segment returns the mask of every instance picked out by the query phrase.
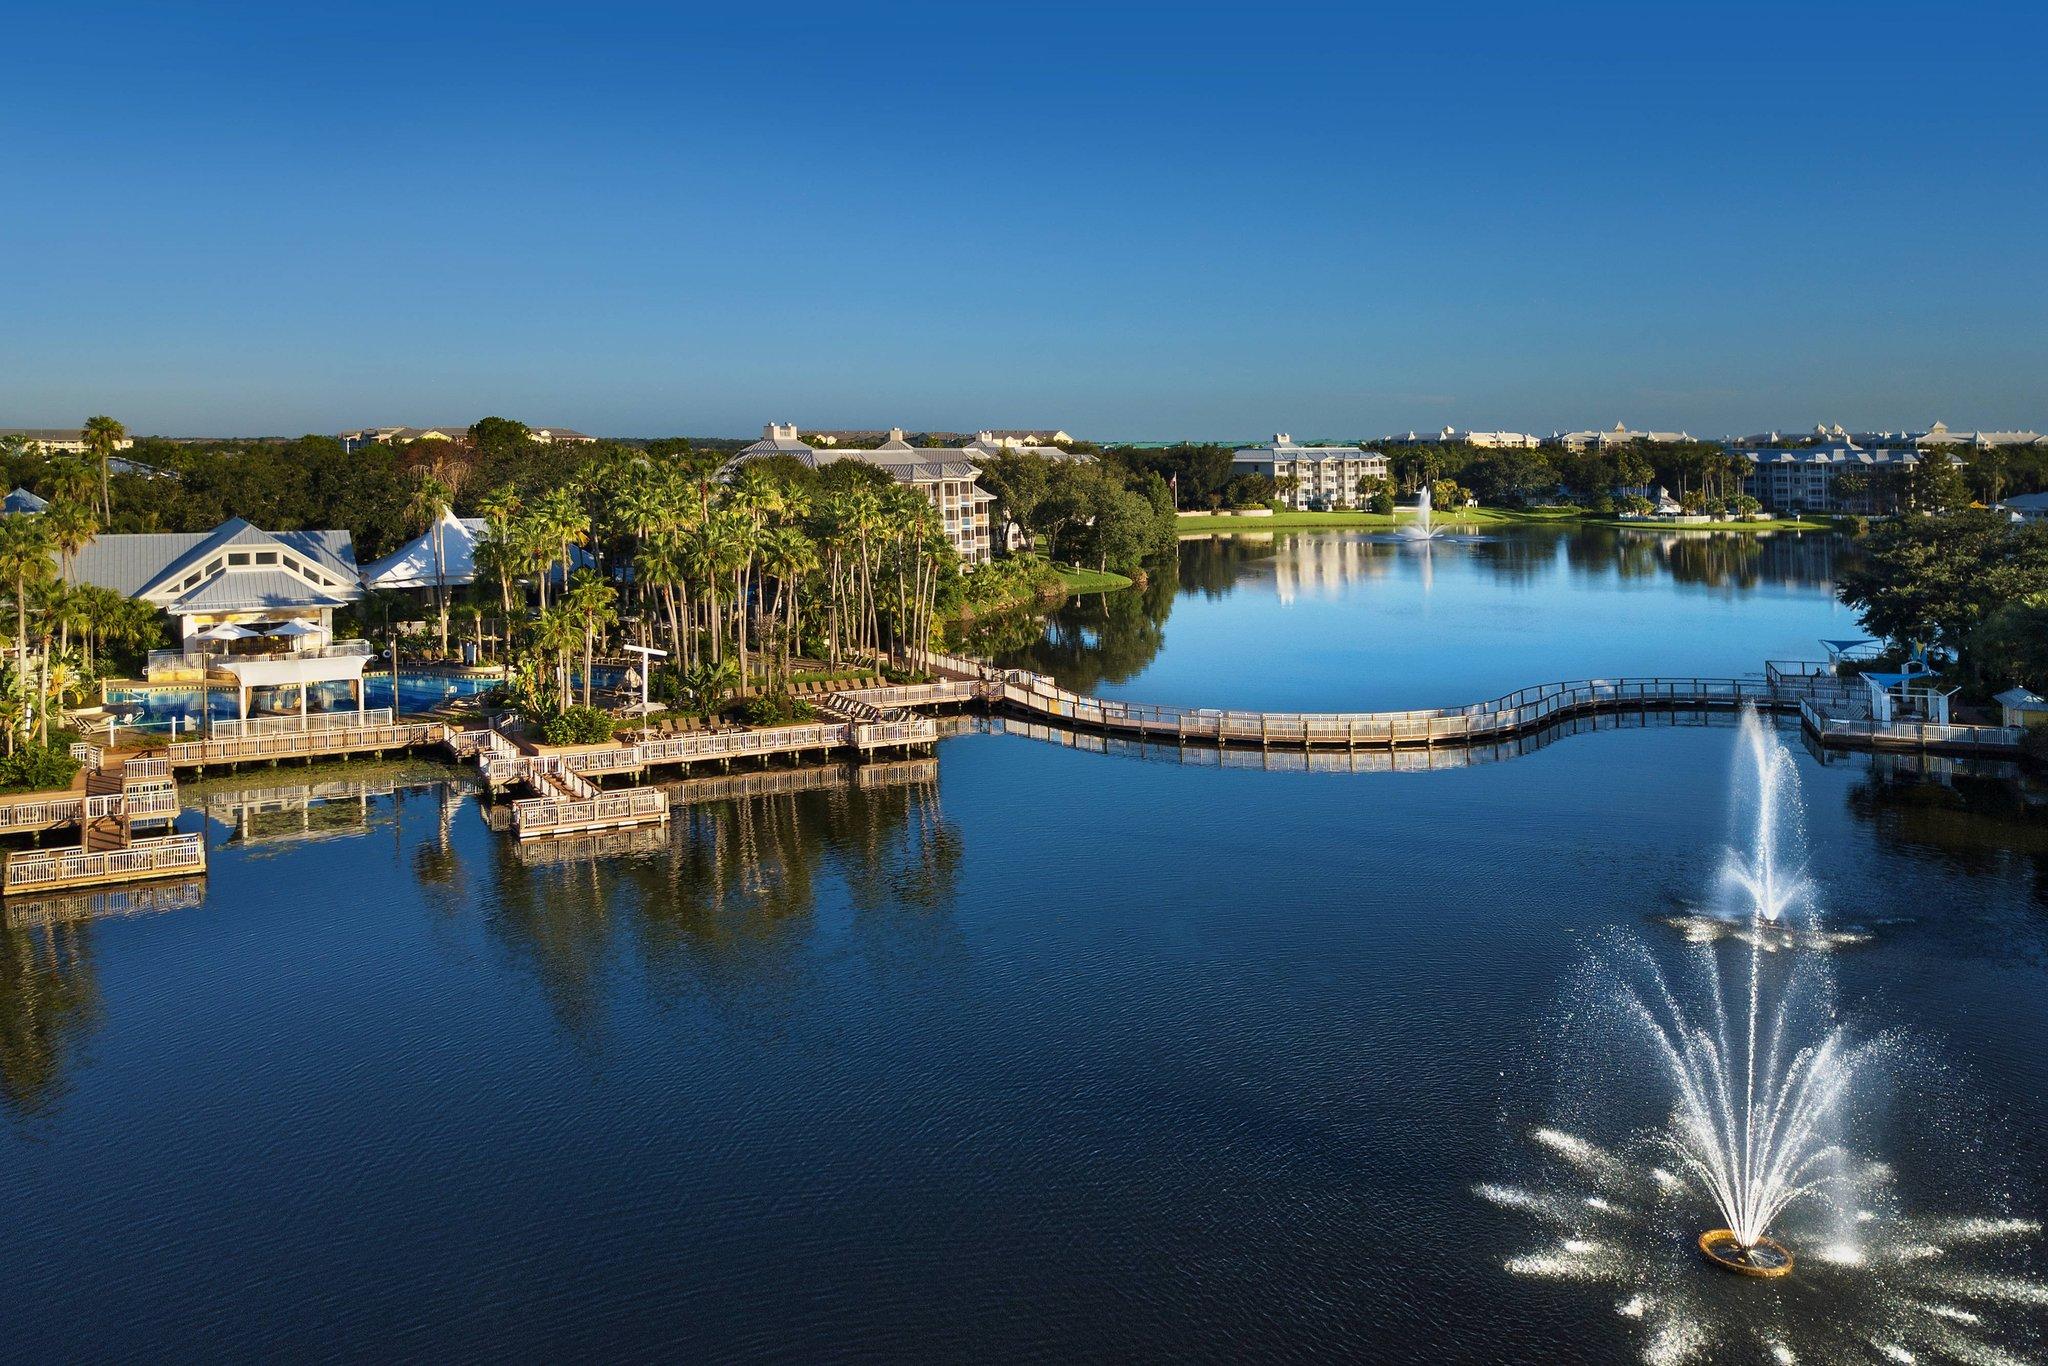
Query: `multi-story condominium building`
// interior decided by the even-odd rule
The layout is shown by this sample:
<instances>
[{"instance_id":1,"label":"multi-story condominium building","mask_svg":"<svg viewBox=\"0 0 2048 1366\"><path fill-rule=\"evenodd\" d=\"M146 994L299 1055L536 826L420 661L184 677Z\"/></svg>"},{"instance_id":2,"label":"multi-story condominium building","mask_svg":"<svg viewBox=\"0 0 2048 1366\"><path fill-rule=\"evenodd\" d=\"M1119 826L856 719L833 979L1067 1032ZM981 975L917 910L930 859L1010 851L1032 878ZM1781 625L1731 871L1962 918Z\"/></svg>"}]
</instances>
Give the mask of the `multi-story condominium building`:
<instances>
[{"instance_id":1,"label":"multi-story condominium building","mask_svg":"<svg viewBox=\"0 0 2048 1366\"><path fill-rule=\"evenodd\" d=\"M1055 461L1089 461L1095 458L1092 454L1072 451L1057 445L1021 439L1026 434L985 431L977 432L975 439L965 444L963 449L986 456L1005 454L1028 454ZM1048 441L1071 441L1070 437L1064 432L1054 431Z\"/></svg>"},{"instance_id":2,"label":"multi-story condominium building","mask_svg":"<svg viewBox=\"0 0 2048 1366\"><path fill-rule=\"evenodd\" d=\"M1363 493L1360 482L1387 475L1389 465L1384 455L1355 446L1301 446L1285 433L1277 433L1269 445L1239 449L1233 453L1234 474L1263 474L1275 480L1279 498L1286 506L1299 510L1317 510L1353 505Z\"/></svg>"},{"instance_id":3,"label":"multi-story condominium building","mask_svg":"<svg viewBox=\"0 0 2048 1366\"><path fill-rule=\"evenodd\" d=\"M1073 438L1066 431L1059 429L1022 430L1016 429L986 429L978 432L974 444L1005 449L1021 449L1054 447L1072 442Z\"/></svg>"},{"instance_id":4,"label":"multi-story condominium building","mask_svg":"<svg viewBox=\"0 0 2048 1366\"><path fill-rule=\"evenodd\" d=\"M1618 422L1612 429L1555 433L1543 443L1564 448L1577 453L1593 450L1603 450L1640 441L1663 444L1693 441L1694 437L1683 431L1632 430Z\"/></svg>"},{"instance_id":5,"label":"multi-story condominium building","mask_svg":"<svg viewBox=\"0 0 2048 1366\"><path fill-rule=\"evenodd\" d=\"M0 428L0 437L17 437L39 449L45 455L62 453L80 454L88 450L83 429ZM114 442L114 450L129 450L135 444L131 438L124 437Z\"/></svg>"},{"instance_id":6,"label":"multi-story condominium building","mask_svg":"<svg viewBox=\"0 0 2048 1366\"><path fill-rule=\"evenodd\" d=\"M989 506L995 498L979 486L980 467L974 463L975 452L962 448L916 448L906 443L902 429L891 429L881 443L871 449L818 449L800 439L795 424L767 423L762 439L740 450L734 462L780 455L790 456L815 469L838 461L853 460L872 465L925 495L938 511L946 536L966 565L978 565L991 559Z\"/></svg>"},{"instance_id":7,"label":"multi-story condominium building","mask_svg":"<svg viewBox=\"0 0 2048 1366\"><path fill-rule=\"evenodd\" d=\"M1908 472L1926 458L1909 449L1865 450L1849 442L1823 446L1766 448L1736 451L1752 464L1744 479L1744 490L1772 510L1791 511L1870 513L1883 505L1881 480ZM1843 474L1853 471L1868 476L1864 489L1851 493L1839 492L1836 480Z\"/></svg>"},{"instance_id":8,"label":"multi-story condominium building","mask_svg":"<svg viewBox=\"0 0 2048 1366\"><path fill-rule=\"evenodd\" d=\"M1964 446L1981 449L1986 448L2048 444L2041 434L2033 431L2018 431L1952 430L1943 422L1937 421L1926 431L1913 434L1909 443L1918 448L1945 446Z\"/></svg>"},{"instance_id":9,"label":"multi-story condominium building","mask_svg":"<svg viewBox=\"0 0 2048 1366\"><path fill-rule=\"evenodd\" d=\"M1385 444L1410 445L1437 444L1464 444L1483 449L1534 449L1542 444L1542 438L1533 434L1505 431L1483 431L1456 429L1448 426L1433 434L1419 434L1413 431L1384 439Z\"/></svg>"}]
</instances>

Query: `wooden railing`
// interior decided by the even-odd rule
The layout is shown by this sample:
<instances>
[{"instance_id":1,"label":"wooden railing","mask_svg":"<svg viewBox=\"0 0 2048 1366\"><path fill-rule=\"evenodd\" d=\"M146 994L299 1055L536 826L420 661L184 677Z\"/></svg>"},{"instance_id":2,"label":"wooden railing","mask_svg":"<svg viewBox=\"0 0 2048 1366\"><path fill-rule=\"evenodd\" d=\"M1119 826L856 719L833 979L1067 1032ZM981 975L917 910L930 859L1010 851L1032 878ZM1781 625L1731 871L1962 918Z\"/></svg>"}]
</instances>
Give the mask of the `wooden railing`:
<instances>
[{"instance_id":1,"label":"wooden railing","mask_svg":"<svg viewBox=\"0 0 2048 1366\"><path fill-rule=\"evenodd\" d=\"M7 857L4 891L10 894L39 887L155 876L200 870L205 867L205 850L199 834L179 834L135 841L123 849L94 852L75 849L17 852Z\"/></svg>"},{"instance_id":2,"label":"wooden railing","mask_svg":"<svg viewBox=\"0 0 2048 1366\"><path fill-rule=\"evenodd\" d=\"M656 788L641 787L601 793L588 798L573 801L542 797L522 800L513 804L513 826L521 838L561 831L569 831L666 818L668 807L667 794Z\"/></svg>"}]
</instances>

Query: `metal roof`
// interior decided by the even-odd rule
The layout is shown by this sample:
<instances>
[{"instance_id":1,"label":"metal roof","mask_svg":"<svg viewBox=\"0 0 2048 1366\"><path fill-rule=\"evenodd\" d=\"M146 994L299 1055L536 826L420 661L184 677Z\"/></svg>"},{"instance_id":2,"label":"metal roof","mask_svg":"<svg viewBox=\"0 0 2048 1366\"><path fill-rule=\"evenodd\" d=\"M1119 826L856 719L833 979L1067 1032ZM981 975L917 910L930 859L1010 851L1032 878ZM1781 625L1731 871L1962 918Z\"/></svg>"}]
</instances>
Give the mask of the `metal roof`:
<instances>
[{"instance_id":1,"label":"metal roof","mask_svg":"<svg viewBox=\"0 0 2048 1366\"><path fill-rule=\"evenodd\" d=\"M317 530L271 533L263 531L236 517L207 533L110 534L93 538L72 561L75 579L113 590L130 597L141 596L227 545L275 546L310 561L350 584L359 576L349 531Z\"/></svg>"},{"instance_id":2,"label":"metal roof","mask_svg":"<svg viewBox=\"0 0 2048 1366\"><path fill-rule=\"evenodd\" d=\"M233 570L220 573L166 607L172 615L339 607L349 599L325 593L285 570L268 568L260 570Z\"/></svg>"}]
</instances>

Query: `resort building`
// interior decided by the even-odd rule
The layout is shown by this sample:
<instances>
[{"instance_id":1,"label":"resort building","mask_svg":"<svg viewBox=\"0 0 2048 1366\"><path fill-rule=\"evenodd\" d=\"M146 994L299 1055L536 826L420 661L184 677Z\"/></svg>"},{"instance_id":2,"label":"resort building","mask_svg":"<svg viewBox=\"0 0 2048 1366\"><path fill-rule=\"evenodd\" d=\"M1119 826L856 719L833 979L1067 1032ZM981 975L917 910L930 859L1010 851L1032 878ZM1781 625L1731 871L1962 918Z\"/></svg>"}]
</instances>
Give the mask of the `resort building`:
<instances>
[{"instance_id":1,"label":"resort building","mask_svg":"<svg viewBox=\"0 0 2048 1366\"><path fill-rule=\"evenodd\" d=\"M1237 449L1233 455L1233 474L1262 474L1274 479L1281 503L1296 510L1320 510L1353 505L1362 494L1361 483L1388 474L1388 463L1384 455L1355 446L1301 446L1285 433L1277 433L1269 445Z\"/></svg>"},{"instance_id":2,"label":"resort building","mask_svg":"<svg viewBox=\"0 0 2048 1366\"><path fill-rule=\"evenodd\" d=\"M2015 522L2031 522L2048 520L2048 493L2035 493L2010 497L2000 502L1999 507L2007 512Z\"/></svg>"},{"instance_id":3,"label":"resort building","mask_svg":"<svg viewBox=\"0 0 2048 1366\"><path fill-rule=\"evenodd\" d=\"M367 640L336 641L333 636L333 612L362 596L351 534L337 529L268 533L237 517L206 533L111 534L94 538L72 560L72 577L157 606L172 619L177 646L150 654L151 681L217 679L235 686L240 716L246 717L256 690L287 690L303 713L311 690L325 684L346 684L360 710L362 670L372 651Z\"/></svg>"},{"instance_id":4,"label":"resort building","mask_svg":"<svg viewBox=\"0 0 2048 1366\"><path fill-rule=\"evenodd\" d=\"M0 428L0 438L13 437L21 438L44 454L84 454L88 448L85 434L82 429ZM115 450L129 450L134 444L133 439L125 436L112 443Z\"/></svg>"},{"instance_id":5,"label":"resort building","mask_svg":"<svg viewBox=\"0 0 2048 1366\"><path fill-rule=\"evenodd\" d=\"M963 449L985 457L1003 454L1030 454L1049 460L1085 462L1095 458L1092 454L1072 451L1058 445L1016 440L1015 435L981 430ZM1071 439L1063 432L1054 432L1052 439L1066 441Z\"/></svg>"},{"instance_id":6,"label":"resort building","mask_svg":"<svg viewBox=\"0 0 2048 1366\"><path fill-rule=\"evenodd\" d=\"M1419 434L1414 431L1386 438L1383 444L1404 445L1421 445L1462 444L1482 449L1537 449L1542 443L1542 438L1534 434L1505 431L1483 431L1456 429L1448 426L1433 434Z\"/></svg>"},{"instance_id":7,"label":"resort building","mask_svg":"<svg viewBox=\"0 0 2048 1366\"><path fill-rule=\"evenodd\" d=\"M1965 446L1978 449L2047 444L2041 434L2033 431L1966 431L1952 430L1944 422L1936 421L1928 430L1911 435L1910 444L1917 448L1945 446Z\"/></svg>"},{"instance_id":8,"label":"resort building","mask_svg":"<svg viewBox=\"0 0 2048 1366\"><path fill-rule=\"evenodd\" d=\"M1074 438L1064 430L1056 429L1025 430L1009 429L989 429L977 432L973 445L987 448L1017 450L1049 448L1071 443Z\"/></svg>"},{"instance_id":9,"label":"resort building","mask_svg":"<svg viewBox=\"0 0 2048 1366\"><path fill-rule=\"evenodd\" d=\"M351 453L360 446L374 443L401 445L416 442L467 442L469 431L467 426L412 427L406 426L381 426L354 430L337 434L346 451ZM539 444L594 444L597 438L565 427L529 428L532 439Z\"/></svg>"},{"instance_id":10,"label":"resort building","mask_svg":"<svg viewBox=\"0 0 2048 1366\"><path fill-rule=\"evenodd\" d=\"M879 444L870 449L819 449L802 440L794 424L773 423L765 425L763 438L738 451L733 463L780 455L789 456L814 469L849 459L872 465L925 495L937 509L946 535L964 563L970 566L986 563L991 557L989 505L995 498L977 484L982 469L974 462L978 453L965 448L919 448L909 445L901 428L891 429Z\"/></svg>"},{"instance_id":11,"label":"resort building","mask_svg":"<svg viewBox=\"0 0 2048 1366\"><path fill-rule=\"evenodd\" d=\"M1837 445L1770 448L1736 451L1750 462L1751 468L1744 478L1744 490L1773 510L1857 513L1876 512L1883 502L1881 483L1890 477L1903 476L1925 457L1906 449L1866 450L1852 444ZM1836 481L1842 474L1854 471L1866 477L1863 488L1850 493L1838 492Z\"/></svg>"},{"instance_id":12,"label":"resort building","mask_svg":"<svg viewBox=\"0 0 2048 1366\"><path fill-rule=\"evenodd\" d=\"M1555 433L1542 444L1560 446L1575 453L1604 450L1639 442L1666 444L1695 441L1690 434L1680 431L1632 430L1617 422L1612 429Z\"/></svg>"}]
</instances>

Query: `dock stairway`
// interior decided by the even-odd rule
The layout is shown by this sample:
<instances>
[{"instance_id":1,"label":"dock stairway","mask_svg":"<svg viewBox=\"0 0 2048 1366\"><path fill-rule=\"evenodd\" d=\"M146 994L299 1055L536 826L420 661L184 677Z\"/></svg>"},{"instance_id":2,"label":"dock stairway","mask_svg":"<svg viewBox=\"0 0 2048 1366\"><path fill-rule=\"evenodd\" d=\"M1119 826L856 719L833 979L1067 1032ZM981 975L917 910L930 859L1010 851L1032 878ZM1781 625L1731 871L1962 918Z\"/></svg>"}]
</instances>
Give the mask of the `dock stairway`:
<instances>
[{"instance_id":1,"label":"dock stairway","mask_svg":"<svg viewBox=\"0 0 2048 1366\"><path fill-rule=\"evenodd\" d=\"M97 745L73 745L72 753L85 767L83 792L45 803L51 824L77 823L80 838L77 846L12 852L7 857L0 892L10 895L143 880L205 871L205 845L197 833L138 837L135 826L144 822L171 822L180 805L167 760L139 756L113 762Z\"/></svg>"}]
</instances>

